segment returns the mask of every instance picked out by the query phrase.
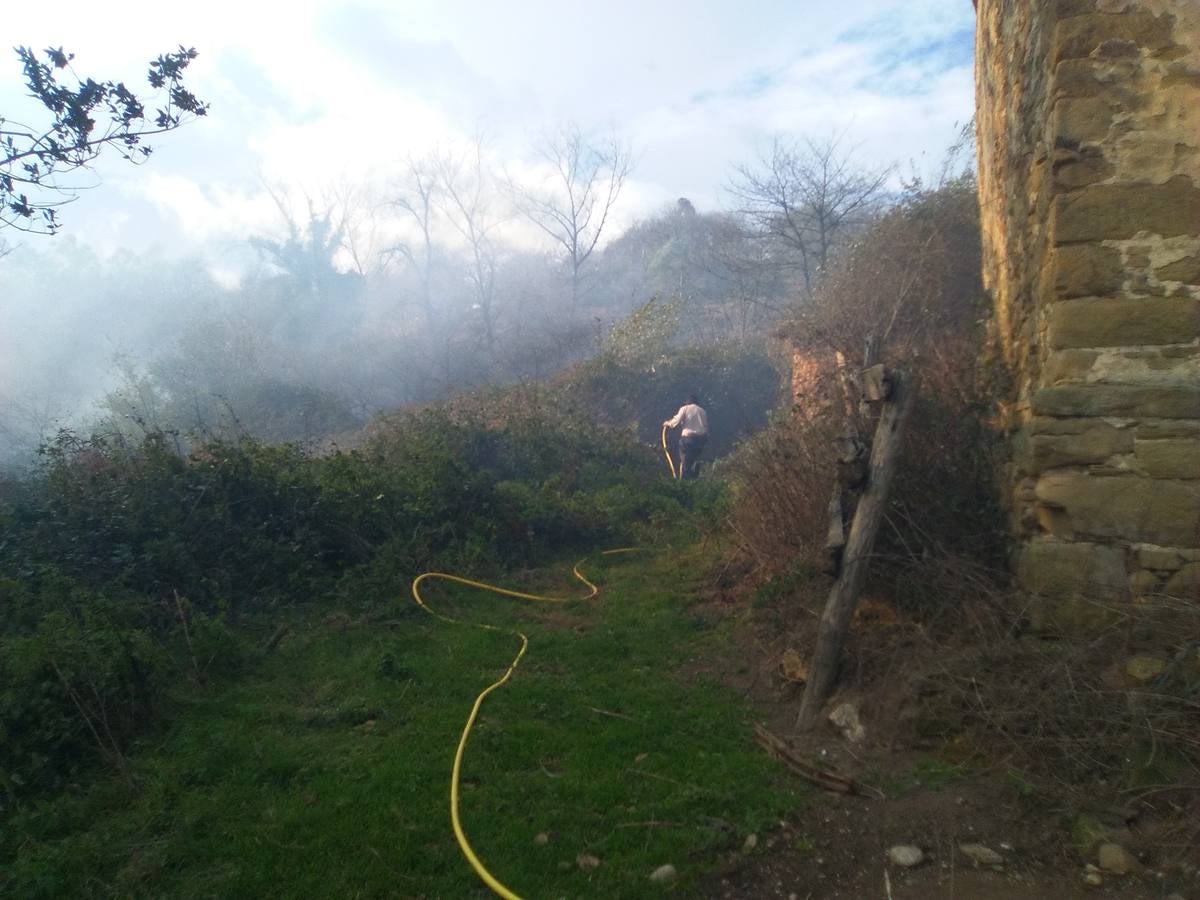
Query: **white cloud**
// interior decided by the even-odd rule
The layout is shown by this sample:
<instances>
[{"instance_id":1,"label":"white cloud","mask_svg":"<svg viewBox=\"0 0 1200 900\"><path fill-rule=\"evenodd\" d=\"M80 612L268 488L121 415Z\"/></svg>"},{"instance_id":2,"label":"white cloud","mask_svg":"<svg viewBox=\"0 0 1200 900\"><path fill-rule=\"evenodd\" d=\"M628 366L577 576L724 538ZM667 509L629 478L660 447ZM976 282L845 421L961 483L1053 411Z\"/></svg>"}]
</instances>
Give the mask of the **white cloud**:
<instances>
[{"instance_id":1,"label":"white cloud","mask_svg":"<svg viewBox=\"0 0 1200 900\"><path fill-rule=\"evenodd\" d=\"M819 135L845 130L864 161L877 164L939 158L972 108L969 32L974 20L966 0L863 1L852 6L778 0L711 3L701 9L683 0L612 0L605 4L565 6L553 0L489 3L478 0L411 0L402 5L366 0L354 8L324 0L298 0L287 6L216 0L201 5L123 2L120 17L101 5L67 0L50 15L24 4L6 12L6 32L11 42L72 48L86 73L139 80L146 58L182 42L199 48L192 88L214 105L209 119L159 141L159 150L144 169L102 166L104 185L64 213L67 229L99 244L148 244L176 232L184 242L210 241L272 227L272 206L260 180L291 185L315 196L354 181L384 181L409 154L420 155L437 146L459 146L481 127L510 167L520 169L534 133L560 119L574 119L586 129L615 126L633 139L641 162L617 212L622 224L682 194L709 208L724 201L721 189L733 162L746 161L772 132ZM17 108L21 94L15 62L7 76L0 71L0 110Z\"/></svg>"}]
</instances>

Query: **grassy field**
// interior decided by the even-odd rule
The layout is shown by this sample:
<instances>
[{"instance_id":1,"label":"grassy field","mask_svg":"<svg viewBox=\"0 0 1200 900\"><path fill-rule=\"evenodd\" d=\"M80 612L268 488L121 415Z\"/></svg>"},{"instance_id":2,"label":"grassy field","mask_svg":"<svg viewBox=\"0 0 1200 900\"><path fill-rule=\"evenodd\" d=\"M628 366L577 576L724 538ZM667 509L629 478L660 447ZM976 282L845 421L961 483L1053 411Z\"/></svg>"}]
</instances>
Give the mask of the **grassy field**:
<instances>
[{"instance_id":1,"label":"grassy field","mask_svg":"<svg viewBox=\"0 0 1200 900\"><path fill-rule=\"evenodd\" d=\"M476 693L501 673L517 647L513 637L438 622L415 608L404 584L382 621L348 622L318 613L297 622L292 636L240 678L195 687L173 698L172 726L131 757L141 788L136 794L109 777L11 819L0 842L0 894L17 897L490 897L464 860L451 833L448 809L449 772L459 731ZM684 674L689 660L718 652L726 636L688 611L698 585L693 575L699 552L693 548L590 560L583 568L603 589L597 600L547 608L439 583L426 591L430 605L461 618L523 628L532 645L514 680L487 701L465 757L463 816L468 839L496 877L525 898L693 896L721 855L798 808L801 789L755 747L740 699L717 685ZM565 566L522 579L523 587L582 593ZM672 885L650 883L649 873L666 862L680 872ZM576 864L580 853L600 859L593 869Z\"/></svg>"}]
</instances>

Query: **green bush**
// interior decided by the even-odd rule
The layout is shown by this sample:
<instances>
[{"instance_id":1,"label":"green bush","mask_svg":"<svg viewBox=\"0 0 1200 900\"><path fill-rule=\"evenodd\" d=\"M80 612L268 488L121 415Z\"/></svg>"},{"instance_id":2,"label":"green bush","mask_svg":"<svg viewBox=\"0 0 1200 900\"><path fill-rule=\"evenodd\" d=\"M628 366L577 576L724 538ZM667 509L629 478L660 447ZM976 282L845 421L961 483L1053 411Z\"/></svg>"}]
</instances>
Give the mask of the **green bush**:
<instances>
[{"instance_id":1,"label":"green bush","mask_svg":"<svg viewBox=\"0 0 1200 900\"><path fill-rule=\"evenodd\" d=\"M120 764L128 742L153 716L168 663L134 597L96 594L62 577L46 577L32 587L9 579L0 580L0 607L9 611L0 641L0 785L10 802L29 792L56 788L91 763L97 752L111 762Z\"/></svg>"},{"instance_id":2,"label":"green bush","mask_svg":"<svg viewBox=\"0 0 1200 900\"><path fill-rule=\"evenodd\" d=\"M363 609L393 602L420 571L433 568L482 574L531 565L563 553L655 538L667 525L686 518L696 490L668 479L659 454L626 431L605 431L538 392L517 388L399 415L380 423L362 450L318 456L295 446L268 446L253 440L200 442L187 447L171 433L156 431L135 444L118 436L62 434L43 450L41 469L22 484L9 486L0 506L0 783L10 800L59 786L99 756L120 767L130 742L157 720L170 685L232 675L254 661L249 636L274 628L282 607L334 603Z\"/></svg>"}]
</instances>

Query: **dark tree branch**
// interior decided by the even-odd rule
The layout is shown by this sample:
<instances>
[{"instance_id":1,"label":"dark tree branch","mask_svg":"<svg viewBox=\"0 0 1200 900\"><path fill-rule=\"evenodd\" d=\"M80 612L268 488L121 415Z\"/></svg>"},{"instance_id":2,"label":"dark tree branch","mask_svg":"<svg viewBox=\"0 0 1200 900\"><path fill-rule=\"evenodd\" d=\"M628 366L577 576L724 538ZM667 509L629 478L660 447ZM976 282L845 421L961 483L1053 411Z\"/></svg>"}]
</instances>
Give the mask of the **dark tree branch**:
<instances>
[{"instance_id":1,"label":"dark tree branch","mask_svg":"<svg viewBox=\"0 0 1200 900\"><path fill-rule=\"evenodd\" d=\"M195 50L182 48L158 57L149 64L146 81L159 94L159 106L150 118L144 105L122 82L81 79L69 65L73 56L58 48L45 49L43 62L29 47L16 47L30 95L41 103L53 117L45 131L0 118L0 226L36 233L53 233L58 230L57 208L74 199L79 189L60 183L61 175L89 167L108 147L132 165L144 162L153 151L143 140L177 129L187 121L207 114L209 107L183 86L184 71L197 54ZM59 79L65 70L75 82L74 86L62 84Z\"/></svg>"}]
</instances>

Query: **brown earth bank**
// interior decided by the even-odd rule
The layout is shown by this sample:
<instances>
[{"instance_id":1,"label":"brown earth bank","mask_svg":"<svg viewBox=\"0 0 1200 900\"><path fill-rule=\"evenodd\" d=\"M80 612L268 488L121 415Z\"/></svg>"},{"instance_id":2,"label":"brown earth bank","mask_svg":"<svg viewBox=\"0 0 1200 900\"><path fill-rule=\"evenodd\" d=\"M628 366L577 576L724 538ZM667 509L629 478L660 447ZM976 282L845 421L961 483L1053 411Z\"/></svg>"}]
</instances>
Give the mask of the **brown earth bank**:
<instances>
[{"instance_id":1,"label":"brown earth bank","mask_svg":"<svg viewBox=\"0 0 1200 900\"><path fill-rule=\"evenodd\" d=\"M794 599L765 611L751 599L717 586L695 606L695 613L730 635L724 653L687 661L683 677L716 679L743 693L755 716L772 734L782 737L798 760L853 778L861 788L852 796L815 788L797 814L728 856L702 896L721 898L911 898L1067 898L1096 896L1164 900L1200 898L1200 827L1195 786L1171 785L1123 800L1098 772L1090 804L1086 785L1059 792L1039 790L1027 783L1003 746L965 746L966 733L934 735L913 728L914 678L931 646L905 635L906 625L880 597L851 640L841 691L826 709L848 700L860 711L866 735L853 742L827 721L811 735L797 735L795 724L803 688L789 671L810 641L816 616L800 609L813 603ZM888 858L897 847L919 847L921 861L909 868ZM1103 843L1121 848L1101 851Z\"/></svg>"}]
</instances>

